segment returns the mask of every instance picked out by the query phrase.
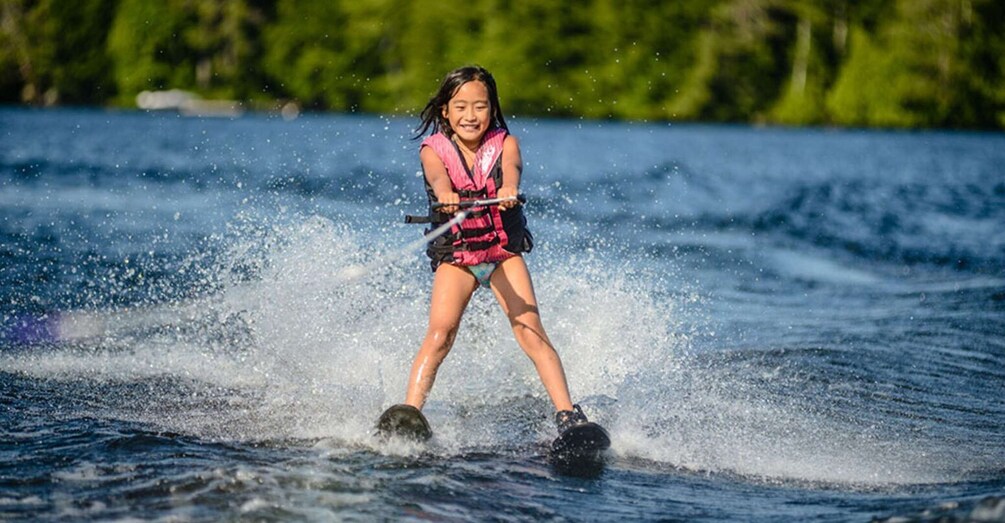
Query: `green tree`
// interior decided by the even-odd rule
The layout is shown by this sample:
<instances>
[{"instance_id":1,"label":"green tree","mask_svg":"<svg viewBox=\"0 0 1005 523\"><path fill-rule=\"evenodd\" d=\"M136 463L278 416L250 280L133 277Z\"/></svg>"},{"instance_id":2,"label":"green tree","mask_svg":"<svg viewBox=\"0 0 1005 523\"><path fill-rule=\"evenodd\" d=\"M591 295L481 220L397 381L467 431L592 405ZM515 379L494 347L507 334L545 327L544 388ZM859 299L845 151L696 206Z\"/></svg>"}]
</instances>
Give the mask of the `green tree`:
<instances>
[{"instance_id":1,"label":"green tree","mask_svg":"<svg viewBox=\"0 0 1005 523\"><path fill-rule=\"evenodd\" d=\"M902 107L895 85L903 74L902 65L882 44L860 27L852 27L849 43L850 53L827 100L827 107L831 121L840 125L853 126L909 126L915 123L913 115Z\"/></svg>"},{"instance_id":2,"label":"green tree","mask_svg":"<svg viewBox=\"0 0 1005 523\"><path fill-rule=\"evenodd\" d=\"M130 103L135 95L141 91L151 89L192 88L195 84L195 64L180 35L193 23L191 15L183 10L171 7L178 2L171 0L160 2L149 2L145 0L121 0L110 31L108 49L114 65L114 77L122 103Z\"/></svg>"},{"instance_id":3,"label":"green tree","mask_svg":"<svg viewBox=\"0 0 1005 523\"><path fill-rule=\"evenodd\" d=\"M180 3L178 8L194 17L194 22L187 26L181 34L183 41L194 61L195 71L195 86L201 92L213 97L249 99L259 97L259 88L263 83L263 77L258 66L262 52L259 35L266 20L264 8L254 6L247 0L219 0L211 2L191 0Z\"/></svg>"},{"instance_id":4,"label":"green tree","mask_svg":"<svg viewBox=\"0 0 1005 523\"><path fill-rule=\"evenodd\" d=\"M904 66L894 84L899 106L911 114L911 124L932 125L953 122L952 114L961 103L956 91L963 75L968 74L960 57L961 34L969 23L970 2L959 0L900 0L897 5L899 15L889 27L890 53Z\"/></svg>"},{"instance_id":5,"label":"green tree","mask_svg":"<svg viewBox=\"0 0 1005 523\"><path fill-rule=\"evenodd\" d=\"M964 14L969 17L968 31L960 49L962 59L967 65L967 74L962 75L960 97L971 102L959 112L959 126L977 126L991 128L1005 128L1005 3L997 0L977 0L972 3L972 11Z\"/></svg>"},{"instance_id":6,"label":"green tree","mask_svg":"<svg viewBox=\"0 0 1005 523\"><path fill-rule=\"evenodd\" d=\"M21 97L24 102L45 104L99 102L110 95L111 87L108 58L104 52L108 24L114 12L116 3L109 0L82 0L71 2L48 0L29 2L18 0L5 0L1 11L4 46L8 50L6 59L0 54L0 64L16 65L21 87ZM3 89L10 92L12 85Z\"/></svg>"},{"instance_id":7,"label":"green tree","mask_svg":"<svg viewBox=\"0 0 1005 523\"><path fill-rule=\"evenodd\" d=\"M157 3L141 0L121 0L110 31L108 50L114 64L114 75L123 103L130 101L141 90L179 88L193 90L210 97L237 97L247 99L260 97L264 82L259 64L261 52L259 32L266 21L267 6L258 6L246 0L222 0L214 2L203 2L195 0L165 0Z\"/></svg>"},{"instance_id":8,"label":"green tree","mask_svg":"<svg viewBox=\"0 0 1005 523\"><path fill-rule=\"evenodd\" d=\"M584 62L580 67L585 73L577 76L585 108L578 105L569 109L575 113L593 117L644 119L669 117L666 106L673 96L675 85L682 80L690 56L688 45L681 45L692 40L700 28L708 19L707 8L695 9L695 4L646 0L598 0L591 11L589 32L582 41Z\"/></svg>"},{"instance_id":9,"label":"green tree","mask_svg":"<svg viewBox=\"0 0 1005 523\"><path fill-rule=\"evenodd\" d=\"M800 125L1005 127L1005 1L991 0L584 0L575 4L529 0L446 0L428 3L398 0L101 0L0 0L0 101L83 103L114 101L129 105L140 90L178 88L193 90L205 96L257 101L292 97L311 107L344 111L412 113L422 107L446 71L461 64L479 63L495 72L506 112L569 117L771 122Z\"/></svg>"},{"instance_id":10,"label":"green tree","mask_svg":"<svg viewBox=\"0 0 1005 523\"><path fill-rule=\"evenodd\" d=\"M0 4L0 101L32 102L37 96L40 82L32 55L32 47L29 41L25 20L26 1L22 0L3 0Z\"/></svg>"},{"instance_id":11,"label":"green tree","mask_svg":"<svg viewBox=\"0 0 1005 523\"><path fill-rule=\"evenodd\" d=\"M577 114L595 113L595 88L593 84L598 71L590 69L589 50L593 30L592 2L582 5L580 9L571 10L557 3L545 2L520 1L505 9L495 10L509 32L497 26L486 43L487 50L482 52L491 58L480 61L495 72L500 88L506 93L507 111L552 116L569 116Z\"/></svg>"},{"instance_id":12,"label":"green tree","mask_svg":"<svg viewBox=\"0 0 1005 523\"><path fill-rule=\"evenodd\" d=\"M1005 100L1000 87L1002 76L1002 9L1000 2L963 0L900 0L893 15L870 33L861 28L853 29L850 55L828 100L828 106L836 123L846 125L915 127L945 126L952 127L979 126L996 126Z\"/></svg>"},{"instance_id":13,"label":"green tree","mask_svg":"<svg viewBox=\"0 0 1005 523\"><path fill-rule=\"evenodd\" d=\"M785 7L795 17L794 40L788 47L789 71L780 97L770 110L768 115L769 121L793 125L818 124L826 119L825 94L832 81L837 48L844 35L834 33L843 27L844 20L837 19L843 15L844 2L823 2L803 0L791 0Z\"/></svg>"},{"instance_id":14,"label":"green tree","mask_svg":"<svg viewBox=\"0 0 1005 523\"><path fill-rule=\"evenodd\" d=\"M747 121L764 119L764 113L780 91L780 79L785 77L789 66L787 54L788 45L792 40L793 15L780 0L732 0L713 7L709 26L702 29L696 41L697 57L688 77L682 82L680 92L671 102L672 112L682 118L721 121Z\"/></svg>"},{"instance_id":15,"label":"green tree","mask_svg":"<svg viewBox=\"0 0 1005 523\"><path fill-rule=\"evenodd\" d=\"M275 22L264 30L265 43L264 68L282 91L310 106L339 110L387 110L388 97L382 81L384 68L383 46L385 42L384 21L400 15L396 9L402 3L389 0L375 0L368 2L325 0L288 0L279 3Z\"/></svg>"}]
</instances>

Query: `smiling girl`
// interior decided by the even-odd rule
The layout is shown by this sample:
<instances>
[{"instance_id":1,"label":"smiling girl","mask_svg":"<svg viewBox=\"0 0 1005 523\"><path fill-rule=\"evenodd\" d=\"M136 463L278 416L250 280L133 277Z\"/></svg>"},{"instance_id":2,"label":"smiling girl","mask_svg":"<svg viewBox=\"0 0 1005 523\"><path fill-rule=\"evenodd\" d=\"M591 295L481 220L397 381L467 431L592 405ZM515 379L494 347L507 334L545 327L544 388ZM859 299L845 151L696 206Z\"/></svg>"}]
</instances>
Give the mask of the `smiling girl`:
<instances>
[{"instance_id":1,"label":"smiling girl","mask_svg":"<svg viewBox=\"0 0 1005 523\"><path fill-rule=\"evenodd\" d=\"M417 137L433 132L421 142L420 157L430 203L442 205L430 213L434 224L448 222L462 200L503 199L501 203L474 209L450 232L432 241L427 250L434 274L431 296L428 329L411 369L405 403L391 408L382 419L393 410L414 412L426 428L422 437L429 437L428 426L420 412L430 392L440 365L452 347L464 311L473 293L480 285L491 289L510 323L517 342L534 364L542 383L556 410L556 422L560 432L588 421L579 406L572 403L562 363L543 327L530 275L522 255L532 249L532 238L517 198L522 169L519 141L508 133L493 76L482 67L468 66L451 71L421 113Z\"/></svg>"}]
</instances>

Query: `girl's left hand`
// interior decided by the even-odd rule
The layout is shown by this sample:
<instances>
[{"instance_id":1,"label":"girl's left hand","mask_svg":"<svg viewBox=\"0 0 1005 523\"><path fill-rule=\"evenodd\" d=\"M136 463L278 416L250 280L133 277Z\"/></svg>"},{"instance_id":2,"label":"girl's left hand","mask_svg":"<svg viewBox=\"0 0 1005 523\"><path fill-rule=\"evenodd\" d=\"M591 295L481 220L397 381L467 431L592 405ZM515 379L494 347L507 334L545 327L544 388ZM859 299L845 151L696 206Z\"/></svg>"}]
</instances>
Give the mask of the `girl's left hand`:
<instances>
[{"instance_id":1,"label":"girl's left hand","mask_svg":"<svg viewBox=\"0 0 1005 523\"><path fill-rule=\"evenodd\" d=\"M500 202L499 207L504 210L512 208L518 205L519 203L516 199L518 193L518 189L514 187L502 186L497 192L497 197L501 199L508 198L512 198L512 199Z\"/></svg>"}]
</instances>

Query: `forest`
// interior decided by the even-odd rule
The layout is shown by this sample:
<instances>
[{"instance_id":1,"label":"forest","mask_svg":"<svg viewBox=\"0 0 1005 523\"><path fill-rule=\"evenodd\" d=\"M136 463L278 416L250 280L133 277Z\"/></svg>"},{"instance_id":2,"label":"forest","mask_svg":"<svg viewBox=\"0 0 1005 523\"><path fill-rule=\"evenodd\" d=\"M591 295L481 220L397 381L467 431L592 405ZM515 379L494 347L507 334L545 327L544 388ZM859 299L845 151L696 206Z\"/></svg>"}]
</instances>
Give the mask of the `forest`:
<instances>
[{"instance_id":1,"label":"forest","mask_svg":"<svg viewBox=\"0 0 1005 523\"><path fill-rule=\"evenodd\" d=\"M447 70L466 64L480 64L495 73L506 114L650 121L686 121L862 127L1005 129L1005 3L1001 0L466 0L0 0L0 104L49 105L97 105L135 107L137 94L145 90L184 89L206 99L236 100L250 109L267 110L291 101L308 110L414 115L426 102Z\"/></svg>"}]
</instances>

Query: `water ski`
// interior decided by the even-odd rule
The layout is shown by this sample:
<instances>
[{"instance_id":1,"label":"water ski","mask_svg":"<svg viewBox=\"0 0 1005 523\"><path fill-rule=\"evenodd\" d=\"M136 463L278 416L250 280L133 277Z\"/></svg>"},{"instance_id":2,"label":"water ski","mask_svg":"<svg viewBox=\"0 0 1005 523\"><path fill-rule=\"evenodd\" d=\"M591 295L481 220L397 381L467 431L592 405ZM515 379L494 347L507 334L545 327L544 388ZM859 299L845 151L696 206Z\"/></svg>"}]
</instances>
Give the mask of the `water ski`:
<instances>
[{"instance_id":1,"label":"water ski","mask_svg":"<svg viewBox=\"0 0 1005 523\"><path fill-rule=\"evenodd\" d=\"M398 404L387 409L380 417L377 423L377 434L385 438L396 437L421 442L431 438L432 432L428 422L419 409L405 404Z\"/></svg>"},{"instance_id":2,"label":"water ski","mask_svg":"<svg viewBox=\"0 0 1005 523\"><path fill-rule=\"evenodd\" d=\"M550 457L553 464L562 472L574 474L587 474L599 472L603 468L604 453L611 445L610 437L604 428L594 422L586 422L574 426L568 429L552 442Z\"/></svg>"}]
</instances>

